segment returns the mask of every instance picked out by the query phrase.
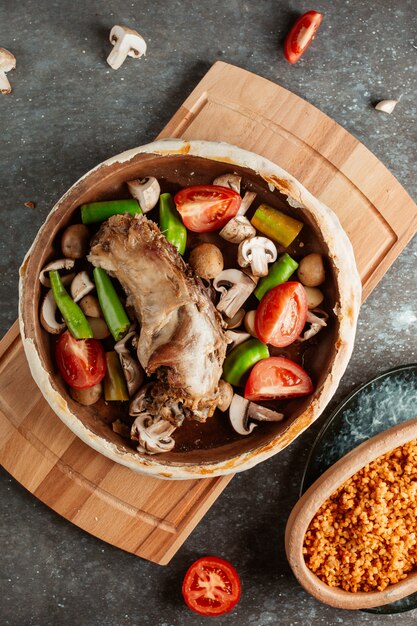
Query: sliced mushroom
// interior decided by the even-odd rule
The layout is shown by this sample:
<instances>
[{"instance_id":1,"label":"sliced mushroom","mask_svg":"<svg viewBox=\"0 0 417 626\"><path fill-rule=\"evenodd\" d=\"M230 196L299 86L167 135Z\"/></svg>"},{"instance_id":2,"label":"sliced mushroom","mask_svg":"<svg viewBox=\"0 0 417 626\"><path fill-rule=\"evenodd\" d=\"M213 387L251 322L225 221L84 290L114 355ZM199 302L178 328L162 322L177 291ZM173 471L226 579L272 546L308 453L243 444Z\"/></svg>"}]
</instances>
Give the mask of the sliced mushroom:
<instances>
[{"instance_id":1,"label":"sliced mushroom","mask_svg":"<svg viewBox=\"0 0 417 626\"><path fill-rule=\"evenodd\" d=\"M78 259L83 257L87 254L89 247L90 234L86 225L82 224L73 224L66 228L61 237L61 247L64 257L72 259Z\"/></svg>"},{"instance_id":2,"label":"sliced mushroom","mask_svg":"<svg viewBox=\"0 0 417 626\"><path fill-rule=\"evenodd\" d=\"M42 303L40 311L40 321L43 328L48 332L52 334L58 334L62 332L66 327L66 322L58 322L56 319L57 307L52 291L53 290L49 290L45 296Z\"/></svg>"},{"instance_id":3,"label":"sliced mushroom","mask_svg":"<svg viewBox=\"0 0 417 626\"><path fill-rule=\"evenodd\" d=\"M256 193L252 192L246 192L243 198L239 209L237 215L228 222L219 233L222 238L232 243L240 243L244 240L255 236L257 232L255 228L244 215L246 213L256 196Z\"/></svg>"},{"instance_id":4,"label":"sliced mushroom","mask_svg":"<svg viewBox=\"0 0 417 626\"><path fill-rule=\"evenodd\" d=\"M232 173L228 173L220 176L214 179L212 184L221 186L229 188L240 194L241 178L238 174Z\"/></svg>"},{"instance_id":5,"label":"sliced mushroom","mask_svg":"<svg viewBox=\"0 0 417 626\"><path fill-rule=\"evenodd\" d=\"M238 253L238 264L242 267L246 267L250 265L252 274L257 277L262 277L268 275L268 264L274 262L277 257L277 250L275 244L270 240L264 237L252 237L251 239L245 240L239 244Z\"/></svg>"},{"instance_id":6,"label":"sliced mushroom","mask_svg":"<svg viewBox=\"0 0 417 626\"><path fill-rule=\"evenodd\" d=\"M231 243L238 244L244 240L256 236L256 229L244 215L236 215L220 230L219 235L224 239Z\"/></svg>"},{"instance_id":7,"label":"sliced mushroom","mask_svg":"<svg viewBox=\"0 0 417 626\"><path fill-rule=\"evenodd\" d=\"M233 388L231 384L223 380L219 380L219 399L217 405L220 411L225 412L229 408L232 401L233 395Z\"/></svg>"},{"instance_id":8,"label":"sliced mushroom","mask_svg":"<svg viewBox=\"0 0 417 626\"><path fill-rule=\"evenodd\" d=\"M49 271L58 270L69 270L73 269L75 263L75 259L62 258L49 263L42 269L39 275L39 279L42 285L49 288L52 287L48 276ZM62 281L65 277L61 277Z\"/></svg>"},{"instance_id":9,"label":"sliced mushroom","mask_svg":"<svg viewBox=\"0 0 417 626\"><path fill-rule=\"evenodd\" d=\"M139 416L141 414L146 412L148 406L151 401L151 398L148 394L151 384L150 382L139 389L135 396L131 400L129 406L129 415L135 417Z\"/></svg>"},{"instance_id":10,"label":"sliced mushroom","mask_svg":"<svg viewBox=\"0 0 417 626\"><path fill-rule=\"evenodd\" d=\"M80 404L88 406L94 404L99 400L102 395L102 385L103 384L99 383L86 389L77 389L70 387L70 394L73 399Z\"/></svg>"},{"instance_id":11,"label":"sliced mushroom","mask_svg":"<svg viewBox=\"0 0 417 626\"><path fill-rule=\"evenodd\" d=\"M214 287L221 295L220 300L217 305L217 309L231 319L235 315L254 290L256 286L255 282L248 276L239 270L235 269L227 269L220 273L213 282Z\"/></svg>"},{"instance_id":12,"label":"sliced mushroom","mask_svg":"<svg viewBox=\"0 0 417 626\"><path fill-rule=\"evenodd\" d=\"M0 48L0 93L6 95L11 93L12 89L9 81L6 75L6 73L16 68L16 59L14 55L9 51L3 48Z\"/></svg>"},{"instance_id":13,"label":"sliced mushroom","mask_svg":"<svg viewBox=\"0 0 417 626\"><path fill-rule=\"evenodd\" d=\"M248 418L254 419L258 421L264 421L273 422L282 421L284 417L284 413L279 413L277 412L249 401L248 410Z\"/></svg>"},{"instance_id":14,"label":"sliced mushroom","mask_svg":"<svg viewBox=\"0 0 417 626\"><path fill-rule=\"evenodd\" d=\"M145 41L141 35L136 31L127 27L116 25L111 29L109 39L113 46L113 49L107 58L107 62L113 69L117 70L123 63L127 56L138 58L145 54L147 46Z\"/></svg>"},{"instance_id":15,"label":"sliced mushroom","mask_svg":"<svg viewBox=\"0 0 417 626\"><path fill-rule=\"evenodd\" d=\"M306 323L311 325L298 339L298 341L305 341L310 339L327 326L326 322L329 316L326 312L320 309L308 310L307 316Z\"/></svg>"},{"instance_id":16,"label":"sliced mushroom","mask_svg":"<svg viewBox=\"0 0 417 626\"><path fill-rule=\"evenodd\" d=\"M235 393L229 408L229 414L231 425L236 432L241 435L247 435L251 433L258 424L248 422L248 411L249 401Z\"/></svg>"},{"instance_id":17,"label":"sliced mushroom","mask_svg":"<svg viewBox=\"0 0 417 626\"><path fill-rule=\"evenodd\" d=\"M247 332L231 330L228 330L224 333L228 344L227 348L228 352L245 341L250 338L251 335Z\"/></svg>"},{"instance_id":18,"label":"sliced mushroom","mask_svg":"<svg viewBox=\"0 0 417 626\"><path fill-rule=\"evenodd\" d=\"M193 248L189 257L189 264L200 277L207 280L213 279L223 271L224 261L221 250L215 245L211 243L202 243Z\"/></svg>"},{"instance_id":19,"label":"sliced mushroom","mask_svg":"<svg viewBox=\"0 0 417 626\"><path fill-rule=\"evenodd\" d=\"M120 361L125 377L129 395L131 398L140 389L143 384L145 378L145 374L143 369L139 362L134 358L129 349L127 344L136 337L136 331L131 331L115 344L114 349L118 353Z\"/></svg>"},{"instance_id":20,"label":"sliced mushroom","mask_svg":"<svg viewBox=\"0 0 417 626\"><path fill-rule=\"evenodd\" d=\"M226 328L231 330L239 327L242 323L245 316L245 311L243 308L238 310L236 314L231 318L225 317L225 321L227 326L228 327Z\"/></svg>"},{"instance_id":21,"label":"sliced mushroom","mask_svg":"<svg viewBox=\"0 0 417 626\"><path fill-rule=\"evenodd\" d=\"M88 294L95 289L95 284L91 280L87 272L85 270L78 273L73 280L70 287L70 292L74 302L78 302L82 298Z\"/></svg>"},{"instance_id":22,"label":"sliced mushroom","mask_svg":"<svg viewBox=\"0 0 417 626\"><path fill-rule=\"evenodd\" d=\"M177 428L166 420L159 417L153 418L149 413L143 413L137 417L132 425L131 432L131 437L138 440L142 451L152 454L167 452L173 449L175 442L171 435Z\"/></svg>"},{"instance_id":23,"label":"sliced mushroom","mask_svg":"<svg viewBox=\"0 0 417 626\"><path fill-rule=\"evenodd\" d=\"M158 180L155 177L151 176L143 179L138 179L127 182L128 187L131 194L138 202L143 212L146 213L153 209L158 202L161 190Z\"/></svg>"},{"instance_id":24,"label":"sliced mushroom","mask_svg":"<svg viewBox=\"0 0 417 626\"><path fill-rule=\"evenodd\" d=\"M244 320L244 326L246 330L251 336L256 338L257 337L255 329L255 319L256 313L255 309L250 311L246 312Z\"/></svg>"}]
</instances>

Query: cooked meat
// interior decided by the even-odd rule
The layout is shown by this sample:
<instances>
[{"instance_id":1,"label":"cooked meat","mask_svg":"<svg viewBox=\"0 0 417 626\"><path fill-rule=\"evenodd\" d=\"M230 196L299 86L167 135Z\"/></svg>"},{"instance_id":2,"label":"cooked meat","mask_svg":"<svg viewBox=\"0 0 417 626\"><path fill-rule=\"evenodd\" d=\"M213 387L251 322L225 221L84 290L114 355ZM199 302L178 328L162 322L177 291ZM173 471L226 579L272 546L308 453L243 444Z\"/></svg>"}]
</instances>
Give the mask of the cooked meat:
<instances>
[{"instance_id":1,"label":"cooked meat","mask_svg":"<svg viewBox=\"0 0 417 626\"><path fill-rule=\"evenodd\" d=\"M138 357L141 364L149 375L155 374L155 382L149 386L144 402L148 413L154 416L160 415L179 425L186 415L202 422L214 412L218 398L218 387L226 351L226 341L222 328L222 321L202 282L184 262L175 247L171 245L161 233L157 225L143 216L133 217L127 214L113 216L102 225L92 244L89 260L93 265L102 267L118 279L128 297L128 304L133 306L141 328L138 346Z\"/></svg>"}]
</instances>

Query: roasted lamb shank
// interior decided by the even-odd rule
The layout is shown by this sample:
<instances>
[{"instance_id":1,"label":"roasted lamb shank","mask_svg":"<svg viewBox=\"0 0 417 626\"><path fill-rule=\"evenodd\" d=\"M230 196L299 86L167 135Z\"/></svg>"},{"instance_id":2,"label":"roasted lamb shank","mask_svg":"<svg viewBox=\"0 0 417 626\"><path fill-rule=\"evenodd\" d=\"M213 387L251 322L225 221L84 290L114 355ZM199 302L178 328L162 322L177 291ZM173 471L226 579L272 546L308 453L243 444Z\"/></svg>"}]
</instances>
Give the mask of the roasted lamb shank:
<instances>
[{"instance_id":1,"label":"roasted lamb shank","mask_svg":"<svg viewBox=\"0 0 417 626\"><path fill-rule=\"evenodd\" d=\"M140 333L137 351L139 360L148 375L154 375L153 381L140 391L132 402L134 414L146 413L152 417L161 417L179 426L186 416L203 422L214 413L219 397L219 384L227 345L222 326L222 321L202 282L184 262L174 246L167 241L155 223L142 216L133 216L126 214L113 216L102 225L92 243L89 260L93 265L101 267L117 278L128 297L128 304L134 308L140 327Z\"/></svg>"}]
</instances>

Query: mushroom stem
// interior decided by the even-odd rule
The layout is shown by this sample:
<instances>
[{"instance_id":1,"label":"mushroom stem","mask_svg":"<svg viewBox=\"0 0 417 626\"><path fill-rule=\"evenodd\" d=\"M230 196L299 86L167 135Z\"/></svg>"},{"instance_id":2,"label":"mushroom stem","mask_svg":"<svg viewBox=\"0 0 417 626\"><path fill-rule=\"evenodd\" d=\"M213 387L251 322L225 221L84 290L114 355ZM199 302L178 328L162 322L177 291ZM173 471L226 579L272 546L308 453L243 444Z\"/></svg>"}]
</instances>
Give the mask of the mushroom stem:
<instances>
[{"instance_id":1,"label":"mushroom stem","mask_svg":"<svg viewBox=\"0 0 417 626\"><path fill-rule=\"evenodd\" d=\"M237 213L237 215L241 215L241 216L245 215L245 214L250 207L256 197L256 193L254 192L248 192L250 191L246 192L242 199L242 201L239 209Z\"/></svg>"}]
</instances>

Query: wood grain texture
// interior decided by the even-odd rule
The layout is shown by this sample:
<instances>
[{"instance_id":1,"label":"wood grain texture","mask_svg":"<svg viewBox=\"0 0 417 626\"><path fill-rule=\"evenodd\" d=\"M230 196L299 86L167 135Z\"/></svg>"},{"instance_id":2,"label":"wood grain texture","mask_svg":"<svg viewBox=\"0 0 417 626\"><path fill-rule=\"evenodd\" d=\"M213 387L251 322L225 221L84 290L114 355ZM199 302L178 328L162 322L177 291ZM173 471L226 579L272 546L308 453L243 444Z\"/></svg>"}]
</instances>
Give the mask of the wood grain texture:
<instances>
[{"instance_id":1,"label":"wood grain texture","mask_svg":"<svg viewBox=\"0 0 417 626\"><path fill-rule=\"evenodd\" d=\"M186 139L222 140L256 152L277 163L296 177L312 192L336 212L352 241L366 296L377 283L417 229L417 207L395 178L362 144L313 106L275 84L238 68L219 62L214 65L173 117L159 137L182 137ZM7 471L44 503L84 530L120 548L157 563L166 565L233 476L201 480L167 481L139 475L95 452L73 435L54 414L31 378L16 323L0 342L0 460Z\"/></svg>"}]
</instances>

